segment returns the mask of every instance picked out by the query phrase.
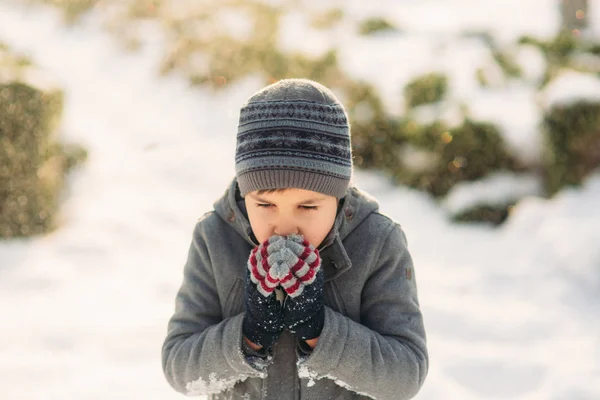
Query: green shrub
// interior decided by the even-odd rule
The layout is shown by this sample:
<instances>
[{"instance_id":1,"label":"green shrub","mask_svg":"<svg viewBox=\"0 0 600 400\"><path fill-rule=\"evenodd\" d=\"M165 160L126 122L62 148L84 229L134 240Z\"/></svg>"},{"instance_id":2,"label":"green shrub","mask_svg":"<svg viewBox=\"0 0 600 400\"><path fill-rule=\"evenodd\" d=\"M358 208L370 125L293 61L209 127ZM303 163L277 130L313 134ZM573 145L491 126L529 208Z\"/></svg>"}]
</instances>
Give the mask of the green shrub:
<instances>
[{"instance_id":1,"label":"green shrub","mask_svg":"<svg viewBox=\"0 0 600 400\"><path fill-rule=\"evenodd\" d=\"M586 50L590 53L595 55L600 56L600 43L596 43L589 46L590 47Z\"/></svg>"},{"instance_id":2,"label":"green shrub","mask_svg":"<svg viewBox=\"0 0 600 400\"><path fill-rule=\"evenodd\" d=\"M378 32L393 31L398 31L397 27L387 20L383 18L370 18L361 22L359 28L359 33L362 35L370 35Z\"/></svg>"},{"instance_id":3,"label":"green shrub","mask_svg":"<svg viewBox=\"0 0 600 400\"><path fill-rule=\"evenodd\" d=\"M64 183L64 178L68 169L85 158L85 151L78 147L76 155L66 152L62 146L58 145L44 157L44 161L39 165L35 173L24 174L18 179L14 176L8 181L3 179L0 188L0 238L9 238L36 235L46 233L56 228L58 223L57 215Z\"/></svg>"},{"instance_id":4,"label":"green shrub","mask_svg":"<svg viewBox=\"0 0 600 400\"><path fill-rule=\"evenodd\" d=\"M502 224L508 217L512 208L514 207L515 203L511 203L502 206L498 205L480 205L452 216L452 220L456 222L480 222L489 223L496 226Z\"/></svg>"},{"instance_id":5,"label":"green shrub","mask_svg":"<svg viewBox=\"0 0 600 400\"><path fill-rule=\"evenodd\" d=\"M514 49L507 47L501 47L489 32L481 31L467 31L462 33L462 36L469 39L477 39L481 41L489 48L491 56L496 64L502 71L505 77L512 78L521 78L523 74L521 68L515 60L514 57ZM486 72L487 67L479 67L475 72L477 81L483 87L491 86Z\"/></svg>"},{"instance_id":6,"label":"green shrub","mask_svg":"<svg viewBox=\"0 0 600 400\"><path fill-rule=\"evenodd\" d=\"M569 31L561 31L550 41L544 41L528 36L521 37L518 43L534 45L539 48L544 55L547 61L547 67L545 75L541 85L543 87L555 77L561 69L573 67L571 66L572 55L584 53L595 55L600 47L600 43L588 43L581 41ZM597 71L587 71L590 72L599 72Z\"/></svg>"},{"instance_id":7,"label":"green shrub","mask_svg":"<svg viewBox=\"0 0 600 400\"><path fill-rule=\"evenodd\" d=\"M215 21L210 21L210 15L218 10L221 5L214 5L199 16L191 16L172 21L167 25L168 35L172 41L169 46L171 50L164 59L161 71L164 75L172 71L177 71L187 76L192 84L198 85L209 84L215 87L220 87L252 74L262 75L267 82L292 77L303 77L320 81L326 84L333 85L345 79L338 66L336 51L330 51L318 57L309 57L299 53L279 51L276 43L281 12L278 8L257 2L244 2L237 6L249 16L253 23L253 30L247 38L242 39L230 37L217 26ZM202 20L206 27L202 35L198 35L194 27L198 24L198 19ZM199 58L207 60L201 69L194 62Z\"/></svg>"},{"instance_id":8,"label":"green shrub","mask_svg":"<svg viewBox=\"0 0 600 400\"><path fill-rule=\"evenodd\" d=\"M142 18L154 19L163 29L167 49L161 71L165 73L175 72L184 75L193 85L211 85L217 89L249 75L262 76L266 84L287 77L304 77L317 80L338 92L348 111L352 127L354 163L357 167L385 171L395 182L427 191L440 199L458 182L477 180L497 170L524 170L506 149L498 129L494 125L467 119L460 127L450 127L441 121L423 124L412 118L411 113L415 107L444 100L450 85L446 74L432 73L417 78L403 88L408 112L403 118L392 117L386 110L376 90L369 84L351 79L340 67L335 49L316 58L281 49L278 42L280 18L284 11L297 7L297 3L280 5L258 0L226 0L218 2L186 3L190 11L170 16L163 0L102 0L101 5L126 3L125 11L109 25L120 40L136 41L133 35L136 20ZM562 138L553 132L546 169L548 188L559 188L566 182L577 182L594 163L593 153L582 153L581 147L594 148L593 134L582 135L587 139ZM584 45L568 34L563 33L546 42L524 36L519 42L533 44L542 50L548 61L545 83L561 68L568 67L573 54L580 51L598 54L598 45ZM520 78L521 70L512 58L510 49L500 48L489 33L470 33L488 43L495 62L508 78ZM247 37L232 36L215 15L227 9L244 12L251 24ZM483 205L454 217L456 221L484 220L499 224L506 216L509 205L494 208ZM545 124L558 131L581 130L575 117L553 111L556 117L547 116ZM370 18L361 22L358 28L362 35L399 29L384 18ZM333 9L311 18L311 24L318 29L329 29L343 18L342 9ZM73 15L78 15L98 2L90 0L77 0L70 5L60 0L38 0L65 7ZM489 76L483 67L475 73L480 84L494 86L495 64ZM587 122L593 126L591 111L580 110ZM63 161L68 167L77 157L72 153ZM585 160L586 167L574 167L577 157ZM417 163L408 160L414 154L420 157Z\"/></svg>"},{"instance_id":9,"label":"green shrub","mask_svg":"<svg viewBox=\"0 0 600 400\"><path fill-rule=\"evenodd\" d=\"M445 195L453 185L461 181L475 180L497 170L515 170L519 168L518 164L505 147L501 134L494 125L466 119L461 126L450 128L440 121L424 125L409 117L393 118L387 114L380 98L371 85L364 83L354 83L344 86L343 97L350 117L352 129L353 152L356 167L386 171L395 182L426 191L437 197ZM416 168L402 158L408 153L422 152L428 160L425 166Z\"/></svg>"},{"instance_id":10,"label":"green shrub","mask_svg":"<svg viewBox=\"0 0 600 400\"><path fill-rule=\"evenodd\" d=\"M562 31L550 41L544 41L528 36L524 36L519 39L519 44L529 44L538 47L545 55L549 63L560 66L564 66L567 64L569 56L577 49L578 44L574 36L569 32Z\"/></svg>"},{"instance_id":11,"label":"green shrub","mask_svg":"<svg viewBox=\"0 0 600 400\"><path fill-rule=\"evenodd\" d=\"M402 133L398 122L386 114L382 101L372 86L363 82L346 81L337 89L343 94L344 102L348 112L352 129L352 138L353 150L355 158L354 162L356 166L364 168L389 170L394 169L399 159L395 156L394 151L403 141Z\"/></svg>"},{"instance_id":12,"label":"green shrub","mask_svg":"<svg viewBox=\"0 0 600 400\"><path fill-rule=\"evenodd\" d=\"M521 69L507 51L493 50L492 52L492 56L498 65L502 70L507 77L512 78L518 78L522 77L522 73Z\"/></svg>"},{"instance_id":13,"label":"green shrub","mask_svg":"<svg viewBox=\"0 0 600 400\"><path fill-rule=\"evenodd\" d=\"M418 149L426 150L437 156L436 163L428 170L412 176L408 175L410 179L406 183L414 187L427 191L437 197L443 196L457 183L463 181L472 181L483 177L494 171L501 170L518 170L518 164L507 150L498 129L492 124L472 121L468 119L460 126L448 129L443 124L439 122L416 129L413 134L407 134L408 142Z\"/></svg>"},{"instance_id":14,"label":"green shrub","mask_svg":"<svg viewBox=\"0 0 600 400\"><path fill-rule=\"evenodd\" d=\"M0 58L4 61L0 65L0 76L4 77L0 82L0 237L5 238L38 234L49 231L55 227L60 195L66 170L85 157L85 150L73 146L72 150L66 151L63 145L57 143L57 134L63 110L63 92L55 87L44 87L28 80L33 67L23 67L23 58L12 56L5 50Z\"/></svg>"},{"instance_id":15,"label":"green shrub","mask_svg":"<svg viewBox=\"0 0 600 400\"><path fill-rule=\"evenodd\" d=\"M438 73L431 73L417 77L406 85L404 90L405 100L408 107L411 108L424 104L437 102L443 99L448 89L448 80L446 75Z\"/></svg>"},{"instance_id":16,"label":"green shrub","mask_svg":"<svg viewBox=\"0 0 600 400\"><path fill-rule=\"evenodd\" d=\"M600 102L591 102L581 101L567 105L555 105L545 113L543 122L546 144L544 176L546 190L552 195L566 185L579 185L588 174L600 165Z\"/></svg>"},{"instance_id":17,"label":"green shrub","mask_svg":"<svg viewBox=\"0 0 600 400\"><path fill-rule=\"evenodd\" d=\"M489 87L490 83L485 71L484 68L478 68L475 73L476 75L476 79L478 83L481 87Z\"/></svg>"},{"instance_id":18,"label":"green shrub","mask_svg":"<svg viewBox=\"0 0 600 400\"><path fill-rule=\"evenodd\" d=\"M427 125L422 125L409 118L393 119L385 114L380 100L368 85L357 86L348 102L352 128L355 163L358 167L381 170L387 172L395 182L426 191L437 197L443 196L458 182L476 180L498 170L520 170L519 164L508 151L497 128L491 124L466 120L459 126L450 128L440 121ZM372 116L367 122L352 120L359 106L367 104L372 110ZM426 161L423 165L416 168L403 157L409 157L417 152L422 153Z\"/></svg>"}]
</instances>

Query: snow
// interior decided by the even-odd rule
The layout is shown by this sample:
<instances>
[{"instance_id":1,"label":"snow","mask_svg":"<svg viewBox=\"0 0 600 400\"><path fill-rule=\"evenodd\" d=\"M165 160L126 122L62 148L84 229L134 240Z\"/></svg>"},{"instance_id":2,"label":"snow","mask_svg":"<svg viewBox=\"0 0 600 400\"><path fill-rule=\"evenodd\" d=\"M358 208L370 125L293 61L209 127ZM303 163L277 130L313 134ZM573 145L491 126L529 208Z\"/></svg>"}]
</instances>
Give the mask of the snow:
<instances>
[{"instance_id":1,"label":"snow","mask_svg":"<svg viewBox=\"0 0 600 400\"><path fill-rule=\"evenodd\" d=\"M343 9L345 14L350 20L359 21L372 17L384 17L394 23L401 29L412 32L438 35L442 36L467 31L477 31L490 30L495 36L504 41L513 40L525 33L542 37L548 37L552 36L560 23L558 11L558 6L548 6L548 0L530 0L523 2L518 0L494 1L483 2L476 0L453 0L449 1L433 0L414 1L410 0L383 0L367 2L359 0L342 1L338 0L326 2L315 0L301 0L301 3L319 10L326 4L332 8L339 7Z\"/></svg>"},{"instance_id":2,"label":"snow","mask_svg":"<svg viewBox=\"0 0 600 400\"><path fill-rule=\"evenodd\" d=\"M541 115L536 102L536 93L533 87L512 84L498 90L483 90L473 96L469 104L471 117L476 120L491 122L498 127L508 149L515 156L526 165L540 165L542 161L542 136L540 131Z\"/></svg>"},{"instance_id":3,"label":"snow","mask_svg":"<svg viewBox=\"0 0 600 400\"><path fill-rule=\"evenodd\" d=\"M590 73L583 73L569 70L562 73L551 82L547 86L540 97L547 107L571 104L578 101L600 102L600 78Z\"/></svg>"},{"instance_id":4,"label":"snow","mask_svg":"<svg viewBox=\"0 0 600 400\"><path fill-rule=\"evenodd\" d=\"M308 379L308 381L307 386L310 387L314 386L316 378L317 380L318 378L318 374L300 363L297 363L297 367L298 377L302 379Z\"/></svg>"},{"instance_id":5,"label":"snow","mask_svg":"<svg viewBox=\"0 0 600 400\"><path fill-rule=\"evenodd\" d=\"M375 398L367 394L367 393L356 391L352 388L352 386L347 383L343 381L338 379L330 378L330 379L334 380L334 383L348 390L356 393L362 396L372 399L376 400Z\"/></svg>"},{"instance_id":6,"label":"snow","mask_svg":"<svg viewBox=\"0 0 600 400\"><path fill-rule=\"evenodd\" d=\"M506 25L506 20L496 18L493 24L481 26L481 21L492 15L486 7L503 8L507 3L493 2L456 1L451 4L439 2L433 7L431 2L405 2L387 4L385 14L380 1L372 4L349 2L344 7L344 18L331 29L321 31L311 27L305 13L295 10L285 14L279 45L283 50L298 51L314 56L320 56L327 50L337 48L340 67L353 79L367 81L373 85L381 97L386 110L390 115L401 116L407 112L402 89L415 76L433 72L448 75L449 87L444 104L435 107L427 106L415 110L416 117L425 123L435 117L448 121L452 125L462 122L459 110L463 104L468 105L472 118L495 122L512 152L526 165L539 165L541 161L540 114L534 97L537 85L543 76L546 64L540 51L529 46L519 46L515 52L516 62L522 66L528 85L512 85L494 60L489 46L479 37L466 34L490 30L501 44L509 39L516 40L519 34L529 34L544 38L549 34L543 30L553 25L554 17L536 19L536 23L510 20L520 25L514 26L509 35L502 35L498 20ZM401 31L362 37L356 30L357 23L370 16L382 16L399 24ZM455 8L461 5L470 11L460 18L443 20L460 22L457 26L439 23L435 16L447 7ZM477 71L482 67L495 90L483 89L477 80ZM402 15L414 15L418 24L408 23L410 30L406 32L402 30L408 21L398 22ZM322 7L311 1L303 1L304 7L322 13ZM541 7L545 12L552 13L552 7ZM428 14L421 15L426 9Z\"/></svg>"},{"instance_id":7,"label":"snow","mask_svg":"<svg viewBox=\"0 0 600 400\"><path fill-rule=\"evenodd\" d=\"M217 394L234 387L238 382L242 382L248 378L248 376L244 376L240 378L224 379L218 379L215 373L211 373L207 382L200 378L194 381L190 382L186 385L187 396L198 396L204 394Z\"/></svg>"},{"instance_id":8,"label":"snow","mask_svg":"<svg viewBox=\"0 0 600 400\"><path fill-rule=\"evenodd\" d=\"M449 128L453 128L461 126L464 123L465 111L459 104L449 101L440 101L435 103L428 103L418 106L411 110L410 117L420 124L425 125L433 124L437 121L441 121Z\"/></svg>"},{"instance_id":9,"label":"snow","mask_svg":"<svg viewBox=\"0 0 600 400\"><path fill-rule=\"evenodd\" d=\"M213 17L215 21L219 21L218 26L225 32L233 38L239 40L246 40L252 35L253 27L251 20L246 12L229 8L231 9L219 10Z\"/></svg>"},{"instance_id":10,"label":"snow","mask_svg":"<svg viewBox=\"0 0 600 400\"><path fill-rule=\"evenodd\" d=\"M89 159L69 179L60 230L46 236L0 242L0 385L3 399L180 399L162 376L160 353L195 221L221 196L234 172L233 161L238 108L244 100L264 83L254 76L219 90L191 88L177 76L157 77L162 41L151 27L143 27L146 44L141 54L124 53L101 28L101 22L90 16L81 25L63 28L59 14L49 8L4 3L0 3L0 39L33 59L65 87L66 105L61 137L88 147ZM425 194L391 184L380 174L356 171L355 182L379 199L383 211L403 225L415 264L431 359L429 375L417 399L445 399L588 400L600 398L600 249L600 172L589 178L581 187L564 190L551 199L528 197L514 208L508 221L499 229L476 225L455 225L447 222L446 211ZM399 86L414 74L429 72L431 53L438 49L437 35L445 35L453 48L465 47L466 55L444 54L449 65L475 64L484 59L475 44L452 44L450 37L459 30L488 26L504 41L523 33L550 35L557 26L556 11L543 0L517 1L434 0L415 2L391 0L384 2L347 2L348 17L386 13L404 30L417 30L418 36L387 35L351 41L339 36L343 63L355 74L372 80L400 105ZM528 87L502 90L476 108L479 116L498 117L503 109L510 130L526 132L536 119ZM469 82L459 94L471 105L483 98ZM564 95L575 91L571 78L554 91ZM457 195L456 205L464 205L473 194ZM591 80L577 88L585 91Z\"/></svg>"},{"instance_id":11,"label":"snow","mask_svg":"<svg viewBox=\"0 0 600 400\"><path fill-rule=\"evenodd\" d=\"M330 374L320 376L318 373L306 367L300 360L297 364L298 377L302 379L308 379L307 387L311 387L315 385L316 381L322 379L327 379L332 380L335 384L344 388L347 390L368 398L377 400L375 398L364 392L358 391L349 384L345 382Z\"/></svg>"},{"instance_id":12,"label":"snow","mask_svg":"<svg viewBox=\"0 0 600 400\"><path fill-rule=\"evenodd\" d=\"M524 44L519 46L515 52L515 61L523 73L525 79L527 79L532 83L536 85L542 82L546 70L547 62L543 53L537 46Z\"/></svg>"},{"instance_id":13,"label":"snow","mask_svg":"<svg viewBox=\"0 0 600 400\"><path fill-rule=\"evenodd\" d=\"M340 29L321 30L311 27L309 17L306 13L298 10L293 10L283 14L280 23L280 29L278 37L278 48L285 52L298 52L312 58L322 57L327 51L331 50L332 42L331 37Z\"/></svg>"},{"instance_id":14,"label":"snow","mask_svg":"<svg viewBox=\"0 0 600 400\"><path fill-rule=\"evenodd\" d=\"M443 205L450 214L458 214L471 208L482 205L497 206L505 206L522 198L529 196L541 196L543 193L542 183L538 177L532 174L519 174L505 172L501 173L496 173L485 178L472 182L463 182L456 184L444 198Z\"/></svg>"}]
</instances>

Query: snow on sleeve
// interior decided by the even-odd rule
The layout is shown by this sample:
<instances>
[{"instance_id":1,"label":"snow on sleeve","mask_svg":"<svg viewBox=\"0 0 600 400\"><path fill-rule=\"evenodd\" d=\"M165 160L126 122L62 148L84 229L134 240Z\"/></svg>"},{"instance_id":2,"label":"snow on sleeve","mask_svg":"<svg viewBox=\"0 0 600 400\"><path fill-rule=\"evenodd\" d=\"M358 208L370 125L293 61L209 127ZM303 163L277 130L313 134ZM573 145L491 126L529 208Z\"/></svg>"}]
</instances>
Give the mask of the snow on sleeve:
<instances>
[{"instance_id":1,"label":"snow on sleeve","mask_svg":"<svg viewBox=\"0 0 600 400\"><path fill-rule=\"evenodd\" d=\"M372 399L376 400L376 398L371 396L366 393L354 390L351 385L337 378L330 375L318 375L316 372L312 371L301 363L297 363L298 371L298 377L301 379L308 379L307 387L311 387L314 386L316 380L320 379L325 378L332 380L337 385L347 390L362 396Z\"/></svg>"},{"instance_id":2,"label":"snow on sleeve","mask_svg":"<svg viewBox=\"0 0 600 400\"><path fill-rule=\"evenodd\" d=\"M542 183L538 177L533 174L517 174L505 172L501 172L479 180L471 182L461 182L454 186L445 198L443 202L444 208L452 214L456 214L479 205L502 206L518 200L527 196L540 196L543 192Z\"/></svg>"},{"instance_id":3,"label":"snow on sleeve","mask_svg":"<svg viewBox=\"0 0 600 400\"><path fill-rule=\"evenodd\" d=\"M592 74L577 72L570 70L562 73L556 78L548 84L546 88L542 91L541 96L545 106L550 107L556 105L565 105L584 100L595 102L600 102L600 78Z\"/></svg>"},{"instance_id":4,"label":"snow on sleeve","mask_svg":"<svg viewBox=\"0 0 600 400\"><path fill-rule=\"evenodd\" d=\"M215 373L210 373L208 382L200 378L194 381L187 383L186 388L188 396L194 396L212 394L217 394L234 387L237 383L242 382L250 376L245 376L241 378L224 379L218 380Z\"/></svg>"}]
</instances>

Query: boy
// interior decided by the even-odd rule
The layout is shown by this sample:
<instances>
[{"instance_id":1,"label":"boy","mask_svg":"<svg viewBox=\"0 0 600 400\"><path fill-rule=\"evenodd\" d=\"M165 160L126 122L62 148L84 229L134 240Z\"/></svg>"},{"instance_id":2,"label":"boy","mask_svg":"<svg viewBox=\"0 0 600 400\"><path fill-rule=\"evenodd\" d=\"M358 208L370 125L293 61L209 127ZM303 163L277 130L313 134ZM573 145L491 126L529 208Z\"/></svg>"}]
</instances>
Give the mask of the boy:
<instances>
[{"instance_id":1,"label":"boy","mask_svg":"<svg viewBox=\"0 0 600 400\"><path fill-rule=\"evenodd\" d=\"M422 316L419 307L415 277L404 234L399 225L380 213L375 199L351 185L352 161L349 124L344 108L331 91L316 82L300 79L278 81L256 93L241 107L236 150L236 176L222 198L197 222L184 271L183 283L176 297L176 310L170 321L162 351L163 371L172 388L188 395L208 395L208 399L410 399L418 392L427 374L428 357Z\"/></svg>"}]
</instances>

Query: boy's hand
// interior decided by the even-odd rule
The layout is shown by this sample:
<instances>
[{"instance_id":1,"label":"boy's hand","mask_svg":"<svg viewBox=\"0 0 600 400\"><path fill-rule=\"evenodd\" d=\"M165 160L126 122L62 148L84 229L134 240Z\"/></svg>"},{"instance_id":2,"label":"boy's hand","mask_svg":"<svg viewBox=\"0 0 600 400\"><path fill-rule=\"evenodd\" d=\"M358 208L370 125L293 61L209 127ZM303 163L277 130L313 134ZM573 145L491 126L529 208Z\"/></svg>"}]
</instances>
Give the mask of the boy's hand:
<instances>
[{"instance_id":1,"label":"boy's hand","mask_svg":"<svg viewBox=\"0 0 600 400\"><path fill-rule=\"evenodd\" d=\"M275 289L280 282L273 282L268 273L270 268L266 261L267 249L269 245L269 240L252 250L248 261L245 282L245 306L246 310L243 322L242 329L243 335L252 343L268 349L275 343L283 328L282 307L281 303L276 297Z\"/></svg>"},{"instance_id":2,"label":"boy's hand","mask_svg":"<svg viewBox=\"0 0 600 400\"><path fill-rule=\"evenodd\" d=\"M302 340L314 339L320 336L324 323L324 312L323 291L324 281L322 269L316 273L316 278L312 284L305 286L301 294L296 297L288 296L284 302L283 317L283 323L296 338Z\"/></svg>"},{"instance_id":3,"label":"boy's hand","mask_svg":"<svg viewBox=\"0 0 600 400\"><path fill-rule=\"evenodd\" d=\"M324 278L318 251L305 240L298 236L288 236L286 248L295 254L294 263L290 270L293 277L289 278L289 282L294 282L291 286L286 279L282 279L281 284L288 294L283 306L283 323L297 339L304 340L317 338L321 333L324 323L324 305L323 296Z\"/></svg>"}]
</instances>

